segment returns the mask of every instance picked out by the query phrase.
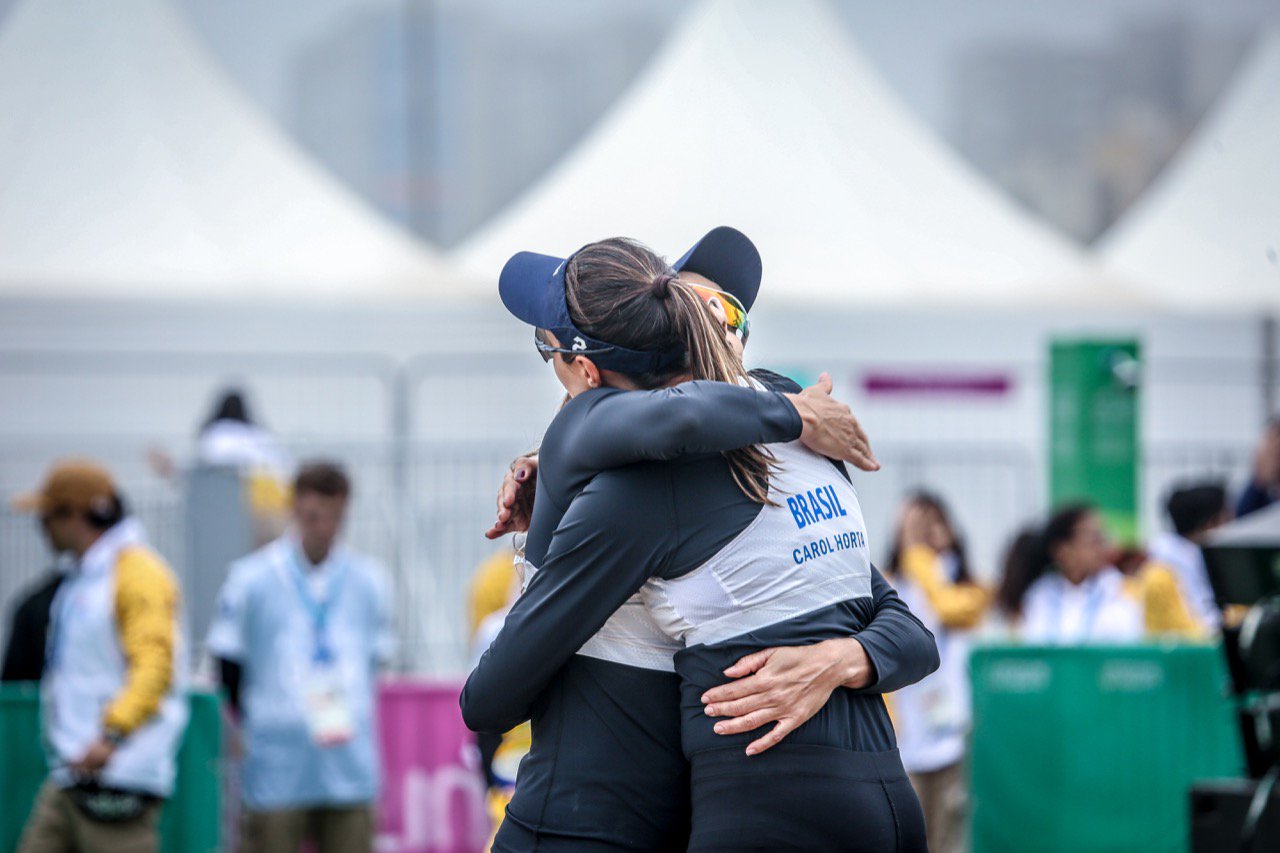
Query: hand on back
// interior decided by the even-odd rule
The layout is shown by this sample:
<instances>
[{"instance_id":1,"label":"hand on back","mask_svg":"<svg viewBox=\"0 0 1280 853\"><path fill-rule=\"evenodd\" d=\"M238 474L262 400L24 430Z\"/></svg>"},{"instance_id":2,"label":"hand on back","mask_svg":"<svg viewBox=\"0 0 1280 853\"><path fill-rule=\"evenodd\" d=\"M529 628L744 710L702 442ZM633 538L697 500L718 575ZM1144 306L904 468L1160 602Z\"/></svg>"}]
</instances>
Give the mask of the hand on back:
<instances>
[{"instance_id":1,"label":"hand on back","mask_svg":"<svg viewBox=\"0 0 1280 853\"><path fill-rule=\"evenodd\" d=\"M799 393L787 395L801 416L803 424L800 440L810 449L822 455L850 463L861 470L870 472L879 470L881 466L875 458L868 438L849 406L832 397L832 382L828 373L820 374L818 382Z\"/></svg>"}]
</instances>

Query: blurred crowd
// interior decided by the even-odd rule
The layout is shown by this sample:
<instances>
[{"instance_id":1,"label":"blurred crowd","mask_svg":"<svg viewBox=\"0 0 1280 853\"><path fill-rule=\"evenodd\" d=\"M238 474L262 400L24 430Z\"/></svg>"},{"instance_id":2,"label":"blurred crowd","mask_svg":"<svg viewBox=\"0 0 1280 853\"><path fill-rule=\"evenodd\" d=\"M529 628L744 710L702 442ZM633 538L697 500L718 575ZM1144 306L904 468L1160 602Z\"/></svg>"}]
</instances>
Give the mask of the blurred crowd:
<instances>
[{"instance_id":1,"label":"blurred crowd","mask_svg":"<svg viewBox=\"0 0 1280 853\"><path fill-rule=\"evenodd\" d=\"M1086 502L1056 507L1048 518L1017 533L1007 547L993 585L982 584L969 561L962 534L942 499L926 492L909 495L903 502L885 571L909 605L935 635L942 665L936 674L893 695L891 702L901 755L924 808L931 850L945 852L966 850L968 804L965 767L967 738L971 717L967 660L973 641L1006 641L1055 646L1121 644L1154 641L1212 642L1226 618L1215 599L1201 547L1213 531L1232 519L1266 508L1280 498L1280 418L1268 424L1259 443L1249 481L1233 502L1223 483L1209 480L1182 484L1167 495L1164 504L1167 527L1142 546L1122 546L1109 539L1101 512Z\"/></svg>"},{"instance_id":2,"label":"blurred crowd","mask_svg":"<svg viewBox=\"0 0 1280 853\"><path fill-rule=\"evenodd\" d=\"M176 785L177 757L188 718L187 686L193 673L222 686L234 730L231 752L240 763L241 851L298 851L309 839L320 853L372 851L376 801L381 779L375 717L377 674L395 653L391 577L377 562L348 548L341 539L353 484L340 463L320 459L293 466L272 433L255 423L239 390L223 393L196 436L196 466L229 469L239 477L253 550L228 566L217 601L185 600L177 574L153 547L109 470L91 459L69 459L54 465L38 489L15 500L15 508L33 513L58 563L15 607L5 654L3 680L40 682L42 721L50 770L18 844L23 853L159 849L159 812ZM213 612L207 637L188 637L188 616L198 609ZM178 476L168 456L152 452L151 465L161 476ZM203 660L191 661L193 647L205 649Z\"/></svg>"}]
</instances>

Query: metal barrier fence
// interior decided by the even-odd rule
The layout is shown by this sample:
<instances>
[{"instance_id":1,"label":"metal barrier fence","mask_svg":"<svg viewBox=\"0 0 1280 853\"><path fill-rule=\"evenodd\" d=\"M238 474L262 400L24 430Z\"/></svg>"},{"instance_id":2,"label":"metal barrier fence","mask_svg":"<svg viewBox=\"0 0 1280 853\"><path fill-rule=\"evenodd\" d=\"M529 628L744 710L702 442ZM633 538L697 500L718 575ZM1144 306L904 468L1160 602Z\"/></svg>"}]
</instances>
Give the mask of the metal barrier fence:
<instances>
[{"instance_id":1,"label":"metal barrier fence","mask_svg":"<svg viewBox=\"0 0 1280 853\"><path fill-rule=\"evenodd\" d=\"M408 502L402 507L394 487L393 450L389 445L306 447L343 460L358 485L347 526L351 546L381 559L395 574L400 669L437 674L461 672L468 658L466 595L472 571L483 559L506 544L489 542L481 535L492 519L495 488L515 451L499 444L427 444L413 445L408 455ZM966 534L975 568L983 577L995 577L1001 552L1020 524L1036 519L1044 510L1042 469L1033 455L1017 447L885 446L878 452L885 468L877 474L856 477L876 559L886 555L901 495L924 485L948 498ZM9 612L17 595L52 563L33 518L0 508L0 629L7 638ZM160 552L181 572L185 571L185 516L180 488L149 486L128 489L129 501ZM1171 447L1150 451L1143 477L1151 491L1190 475L1239 472L1247 461L1247 452L1237 448ZM191 601L189 607L213 607L212 601Z\"/></svg>"},{"instance_id":2,"label":"metal barrier fence","mask_svg":"<svg viewBox=\"0 0 1280 853\"><path fill-rule=\"evenodd\" d=\"M227 376L251 376L255 399L294 457L330 456L347 464L357 485L347 532L351 545L384 561L395 574L401 669L439 674L460 672L467 661L465 592L474 566L503 545L485 540L497 484L510 459L533 445L553 413L558 389L550 371L533 359L514 359L499 353L465 355L465 370L453 359L423 356L399 365L385 357L281 354L0 354L0 403L7 411L0 429L0 497L34 484L51 458L71 452L99 457L111 465L156 546L182 572L187 564L181 487L156 480L144 459L148 446L190 447L198 415ZM926 486L949 501L968 540L978 574L994 578L1003 549L1019 525L1036 519L1046 509L1043 457L1024 443L876 441L882 472L856 477L876 558L887 554L899 500L906 490ZM1187 477L1211 475L1241 480L1249 464L1249 439L1233 443L1181 444L1162 442L1148 447L1141 474L1146 531L1159 529L1159 500L1171 485ZM6 636L15 595L52 562L31 518L13 514L0 507L0 636ZM49 422L71 425L62 433L49 433L26 414L10 419L7 412L42 407L60 414ZM1217 371L1171 376L1165 371L1161 394L1180 376L1197 385L1214 381ZM140 419L154 432L138 433Z\"/></svg>"}]
</instances>

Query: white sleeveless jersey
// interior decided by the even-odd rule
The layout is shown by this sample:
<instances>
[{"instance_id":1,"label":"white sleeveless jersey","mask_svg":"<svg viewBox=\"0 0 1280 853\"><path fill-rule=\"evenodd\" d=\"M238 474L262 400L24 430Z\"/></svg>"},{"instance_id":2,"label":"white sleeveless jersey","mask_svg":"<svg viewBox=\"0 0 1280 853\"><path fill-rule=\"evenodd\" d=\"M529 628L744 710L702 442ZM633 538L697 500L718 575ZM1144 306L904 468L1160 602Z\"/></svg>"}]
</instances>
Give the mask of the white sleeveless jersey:
<instances>
[{"instance_id":1,"label":"white sleeveless jersey","mask_svg":"<svg viewBox=\"0 0 1280 853\"><path fill-rule=\"evenodd\" d=\"M647 669L674 672L674 655L684 645L663 630L647 607L641 594L637 593L629 598L577 652L586 656Z\"/></svg>"},{"instance_id":2,"label":"white sleeveless jersey","mask_svg":"<svg viewBox=\"0 0 1280 853\"><path fill-rule=\"evenodd\" d=\"M871 596L871 565L864 521L854 487L825 459L796 442L769 446L779 465L770 478L769 495L775 506L764 506L751 524L707 562L679 578L650 580L640 593L654 622L681 646L713 644L847 600Z\"/></svg>"},{"instance_id":3,"label":"white sleeveless jersey","mask_svg":"<svg viewBox=\"0 0 1280 853\"><path fill-rule=\"evenodd\" d=\"M664 632L647 609L640 593L636 593L629 598L576 653L585 656L655 671L674 672L673 655L681 648L681 644ZM539 569L517 556L517 567L522 566L522 592Z\"/></svg>"}]
</instances>

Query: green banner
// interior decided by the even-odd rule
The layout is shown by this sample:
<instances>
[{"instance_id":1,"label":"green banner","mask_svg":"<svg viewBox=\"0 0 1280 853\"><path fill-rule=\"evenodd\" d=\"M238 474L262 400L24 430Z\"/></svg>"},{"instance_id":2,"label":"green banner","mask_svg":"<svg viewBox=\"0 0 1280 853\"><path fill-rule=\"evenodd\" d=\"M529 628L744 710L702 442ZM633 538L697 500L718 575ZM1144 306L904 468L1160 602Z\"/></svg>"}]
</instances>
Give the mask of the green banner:
<instances>
[{"instance_id":1,"label":"green banner","mask_svg":"<svg viewBox=\"0 0 1280 853\"><path fill-rule=\"evenodd\" d=\"M1138 541L1139 426L1140 348L1135 340L1066 340L1052 342L1050 362L1050 504L1056 506L1070 501L1087 500L1097 505L1110 534L1123 545Z\"/></svg>"},{"instance_id":2,"label":"green banner","mask_svg":"<svg viewBox=\"0 0 1280 853\"><path fill-rule=\"evenodd\" d=\"M1212 646L1154 647L1101 648L995 647L975 650L971 658L973 716L971 763L974 853L1187 853L1190 836L1190 787L1200 779L1238 776L1245 770L1231 703L1225 696L1226 670L1221 649Z\"/></svg>"},{"instance_id":3,"label":"green banner","mask_svg":"<svg viewBox=\"0 0 1280 853\"><path fill-rule=\"evenodd\" d=\"M190 698L190 718L178 759L178 772L174 795L165 803L160 826L164 853L216 853L220 850L221 794L221 712L217 696L206 693L191 693ZM14 850L35 797L48 772L40 731L38 686L33 683L0 684L0 850Z\"/></svg>"}]
</instances>

